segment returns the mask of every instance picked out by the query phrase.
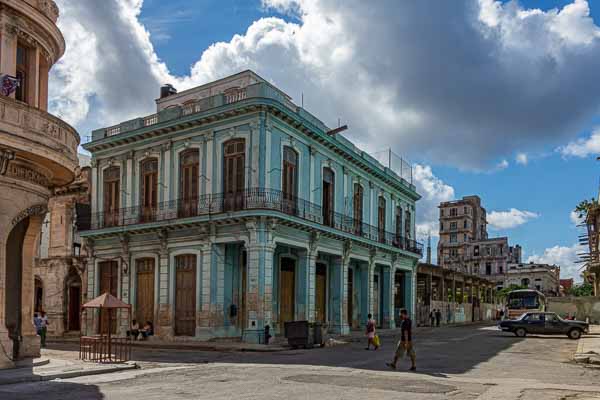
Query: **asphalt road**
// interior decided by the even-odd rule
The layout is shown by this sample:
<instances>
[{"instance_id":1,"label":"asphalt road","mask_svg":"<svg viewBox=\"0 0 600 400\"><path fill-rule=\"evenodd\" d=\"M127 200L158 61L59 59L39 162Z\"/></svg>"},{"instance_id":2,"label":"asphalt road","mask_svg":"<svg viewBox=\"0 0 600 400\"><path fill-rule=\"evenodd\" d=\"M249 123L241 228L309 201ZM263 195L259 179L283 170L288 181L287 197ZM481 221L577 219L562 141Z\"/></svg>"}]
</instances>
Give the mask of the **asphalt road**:
<instances>
[{"instance_id":1,"label":"asphalt road","mask_svg":"<svg viewBox=\"0 0 600 400\"><path fill-rule=\"evenodd\" d=\"M454 327L434 329L419 333L414 339L418 366L417 373L408 372L409 360L403 360L398 371L391 371L384 364L392 358L395 341L391 338L384 338L379 351L366 351L364 342L322 349L298 350L274 353L228 353L181 351L160 351L134 350L134 358L139 360L143 369L112 374L77 378L56 382L0 386L0 399L66 399L260 399L362 399L366 398L441 399L600 399L600 370L587 368L574 364L570 359L578 343L561 336L518 338L498 331L493 327Z\"/></svg>"}]
</instances>

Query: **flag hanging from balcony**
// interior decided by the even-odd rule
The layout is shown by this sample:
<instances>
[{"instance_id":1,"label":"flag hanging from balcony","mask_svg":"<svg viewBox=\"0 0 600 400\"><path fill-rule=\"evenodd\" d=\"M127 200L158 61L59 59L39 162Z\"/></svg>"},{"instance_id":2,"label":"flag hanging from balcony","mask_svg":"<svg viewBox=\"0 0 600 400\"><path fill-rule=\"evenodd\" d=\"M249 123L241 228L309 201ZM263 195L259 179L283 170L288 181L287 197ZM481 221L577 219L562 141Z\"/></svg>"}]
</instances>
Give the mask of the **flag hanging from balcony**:
<instances>
[{"instance_id":1,"label":"flag hanging from balcony","mask_svg":"<svg viewBox=\"0 0 600 400\"><path fill-rule=\"evenodd\" d=\"M20 85L19 79L13 76L6 74L0 74L0 94L6 96L10 96L16 89Z\"/></svg>"}]
</instances>

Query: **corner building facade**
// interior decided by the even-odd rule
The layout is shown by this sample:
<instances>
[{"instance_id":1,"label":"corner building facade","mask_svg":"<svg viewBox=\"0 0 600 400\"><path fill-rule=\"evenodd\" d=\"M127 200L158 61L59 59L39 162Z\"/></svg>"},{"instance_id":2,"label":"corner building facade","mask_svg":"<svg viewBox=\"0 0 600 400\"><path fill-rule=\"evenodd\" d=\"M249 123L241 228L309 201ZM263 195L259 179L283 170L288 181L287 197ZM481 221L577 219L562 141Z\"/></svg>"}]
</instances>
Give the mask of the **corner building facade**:
<instances>
[{"instance_id":1,"label":"corner building facade","mask_svg":"<svg viewBox=\"0 0 600 400\"><path fill-rule=\"evenodd\" d=\"M413 184L376 161L339 134L334 134L320 121L297 105L285 94L251 71L247 71L177 94L173 88L163 87L155 114L94 131L91 142L83 146L92 153L92 212L89 231L82 232L88 251L88 299L108 291L133 305L134 319L153 322L158 337L177 340L203 340L221 337L239 338L249 342L263 342L265 326L269 325L273 334L281 335L286 321L301 320L324 323L330 332L343 333L363 327L370 312L382 327L395 327L396 314L402 306L414 313L415 269L423 247L414 240L415 203L419 198ZM86 322L90 332L108 329L106 316L92 314ZM123 312L115 323L122 334L127 328L127 318Z\"/></svg>"},{"instance_id":2,"label":"corner building facade","mask_svg":"<svg viewBox=\"0 0 600 400\"><path fill-rule=\"evenodd\" d=\"M34 258L37 252L41 227L52 189L72 183L77 165L77 151L79 137L76 131L65 122L47 112L48 94L48 76L50 68L64 54L65 46L63 37L57 26L58 8L52 0L0 0L0 72L2 79L4 95L0 95L0 368L12 367L17 359L40 356L40 342L32 323L34 307Z\"/></svg>"}]
</instances>

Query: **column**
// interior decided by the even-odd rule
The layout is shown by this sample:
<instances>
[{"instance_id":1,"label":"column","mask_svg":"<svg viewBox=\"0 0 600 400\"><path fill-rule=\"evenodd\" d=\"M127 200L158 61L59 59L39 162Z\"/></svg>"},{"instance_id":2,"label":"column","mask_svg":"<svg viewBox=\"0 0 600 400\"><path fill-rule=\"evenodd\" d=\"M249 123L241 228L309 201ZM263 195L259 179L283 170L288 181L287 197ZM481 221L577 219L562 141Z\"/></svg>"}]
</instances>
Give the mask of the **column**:
<instances>
[{"instance_id":1,"label":"column","mask_svg":"<svg viewBox=\"0 0 600 400\"><path fill-rule=\"evenodd\" d=\"M197 307L196 336L201 337L205 336L210 337L211 319L211 314L212 306L215 302L216 298L216 265L213 269L213 245L210 239L201 246L200 277L200 286L197 286ZM215 278L215 282L213 284L213 277ZM212 290L214 286L215 290Z\"/></svg>"},{"instance_id":2,"label":"column","mask_svg":"<svg viewBox=\"0 0 600 400\"><path fill-rule=\"evenodd\" d=\"M48 63L45 57L40 57L39 70L39 84L38 107L46 112L48 103L48 80L49 70Z\"/></svg>"},{"instance_id":3,"label":"column","mask_svg":"<svg viewBox=\"0 0 600 400\"><path fill-rule=\"evenodd\" d=\"M12 27L9 25L4 25L0 37L1 37L0 52L0 72L15 76L16 74L16 64L17 42L16 28ZM14 92L9 96L13 98L15 97Z\"/></svg>"},{"instance_id":4,"label":"column","mask_svg":"<svg viewBox=\"0 0 600 400\"><path fill-rule=\"evenodd\" d=\"M100 211L98 207L98 172L97 161L94 159L92 159L91 164L92 169L91 174L92 185L91 186L91 207L92 213L96 213ZM96 222L92 218L92 228Z\"/></svg>"},{"instance_id":5,"label":"column","mask_svg":"<svg viewBox=\"0 0 600 400\"><path fill-rule=\"evenodd\" d=\"M214 190L213 182L215 181L215 177L213 173L213 157L215 150L214 141L214 132L212 132L207 136L206 147L206 162L205 181L206 183L205 188L206 192L202 194L212 194Z\"/></svg>"},{"instance_id":6,"label":"column","mask_svg":"<svg viewBox=\"0 0 600 400\"><path fill-rule=\"evenodd\" d=\"M316 317L315 301L316 281L316 268L317 250L308 250L307 253L307 298L306 302L307 306L307 318L309 322L314 322Z\"/></svg>"},{"instance_id":7,"label":"column","mask_svg":"<svg viewBox=\"0 0 600 400\"><path fill-rule=\"evenodd\" d=\"M33 305L34 279L33 264L37 246L37 237L39 236L43 220L43 216L39 215L29 216L29 224L23 240L22 257L21 308L21 341L19 351L19 357L40 357L40 341L32 322L34 303Z\"/></svg>"},{"instance_id":8,"label":"column","mask_svg":"<svg viewBox=\"0 0 600 400\"><path fill-rule=\"evenodd\" d=\"M392 329L395 328L394 311L394 268L388 266L383 269L383 305L383 328L388 328Z\"/></svg>"},{"instance_id":9,"label":"column","mask_svg":"<svg viewBox=\"0 0 600 400\"><path fill-rule=\"evenodd\" d=\"M415 289L416 281L417 277L416 268L405 272L405 307L409 314L409 316L413 321L414 324L416 324L416 315L415 294L416 293Z\"/></svg>"},{"instance_id":10,"label":"column","mask_svg":"<svg viewBox=\"0 0 600 400\"><path fill-rule=\"evenodd\" d=\"M175 276L175 265L170 265L169 254L165 241L162 245L159 254L159 264L157 269L159 276L159 289L157 294L158 302L157 320L155 324L157 328L157 335L161 337L174 336L174 308L175 300L174 296ZM170 280L172 280L171 288L169 287Z\"/></svg>"},{"instance_id":11,"label":"column","mask_svg":"<svg viewBox=\"0 0 600 400\"><path fill-rule=\"evenodd\" d=\"M264 326L269 325L272 329L272 313L273 301L272 297L273 279L273 267L274 255L276 247L272 239L273 230L271 225L266 220L254 220L246 223L250 238L246 247L247 251L247 286L246 290L247 324L243 334L243 341L258 343L263 343Z\"/></svg>"},{"instance_id":12,"label":"column","mask_svg":"<svg viewBox=\"0 0 600 400\"><path fill-rule=\"evenodd\" d=\"M333 292L331 297L332 305L332 313L331 320L332 324L331 329L334 333L341 334L349 334L349 327L347 321L347 303L348 263L343 262L343 257L333 257L333 260L330 266L332 269L331 273Z\"/></svg>"}]
</instances>

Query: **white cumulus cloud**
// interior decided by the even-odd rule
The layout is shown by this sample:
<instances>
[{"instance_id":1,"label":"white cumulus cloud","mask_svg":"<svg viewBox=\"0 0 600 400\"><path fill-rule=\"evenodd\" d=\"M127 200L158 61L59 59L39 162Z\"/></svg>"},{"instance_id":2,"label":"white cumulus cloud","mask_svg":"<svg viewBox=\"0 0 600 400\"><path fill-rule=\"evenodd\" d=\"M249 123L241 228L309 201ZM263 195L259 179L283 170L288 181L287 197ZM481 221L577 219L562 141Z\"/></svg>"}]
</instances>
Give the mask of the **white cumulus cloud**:
<instances>
[{"instance_id":1,"label":"white cumulus cloud","mask_svg":"<svg viewBox=\"0 0 600 400\"><path fill-rule=\"evenodd\" d=\"M560 246L558 245L545 249L542 255L534 254L528 257L527 262L543 263L548 264L554 264L561 267L561 278L573 278L578 281L581 281L581 264L575 264L578 260L578 254L585 251L585 247L578 244L570 246Z\"/></svg>"},{"instance_id":2,"label":"white cumulus cloud","mask_svg":"<svg viewBox=\"0 0 600 400\"><path fill-rule=\"evenodd\" d=\"M416 164L414 167L413 175L418 192L423 197L417 204L417 220L416 228L418 238L423 239L430 234L433 236L439 236L439 216L438 205L442 202L453 200L455 195L454 188L443 181L434 175L430 166Z\"/></svg>"},{"instance_id":3,"label":"white cumulus cloud","mask_svg":"<svg viewBox=\"0 0 600 400\"><path fill-rule=\"evenodd\" d=\"M515 158L516 163L522 165L527 165L528 163L528 157L527 153L518 153Z\"/></svg>"},{"instance_id":4,"label":"white cumulus cloud","mask_svg":"<svg viewBox=\"0 0 600 400\"><path fill-rule=\"evenodd\" d=\"M581 224L582 222L583 224L584 219L579 217L579 213L575 212L576 211L571 211L570 214L570 221L576 226Z\"/></svg>"},{"instance_id":5,"label":"white cumulus cloud","mask_svg":"<svg viewBox=\"0 0 600 400\"><path fill-rule=\"evenodd\" d=\"M500 230L503 229L510 229L524 224L539 217L539 214L531 211L524 211L513 208L507 211L493 211L487 214L487 219L489 224L492 229Z\"/></svg>"},{"instance_id":6,"label":"white cumulus cloud","mask_svg":"<svg viewBox=\"0 0 600 400\"><path fill-rule=\"evenodd\" d=\"M335 125L339 117L350 126L348 136L361 144L376 143L394 148L401 155L419 154L422 160L474 169L492 170L496 161L534 145L565 142L597 113L600 105L600 81L596 78L600 65L600 34L590 15L589 4L584 0L575 0L562 8L546 11L524 9L519 3L488 0L451 2L417 1L413 2L345 0L263 0L264 5L294 15L291 22L278 18L260 18L228 41L215 43L202 52L186 76L173 76L154 50L150 33L139 19L143 0L59 0L61 15L59 23L67 41L67 53L52 71L51 110L75 125L87 136L89 130L153 112L159 85L169 81L182 90L250 67L297 99L304 93L306 107L331 126ZM448 143L460 144L448 149Z\"/></svg>"},{"instance_id":7,"label":"white cumulus cloud","mask_svg":"<svg viewBox=\"0 0 600 400\"><path fill-rule=\"evenodd\" d=\"M574 141L570 142L565 146L559 147L557 150L565 157L577 157L582 158L586 157L590 155L596 155L600 153L600 128L595 128L592 133L588 138L581 138Z\"/></svg>"}]
</instances>

